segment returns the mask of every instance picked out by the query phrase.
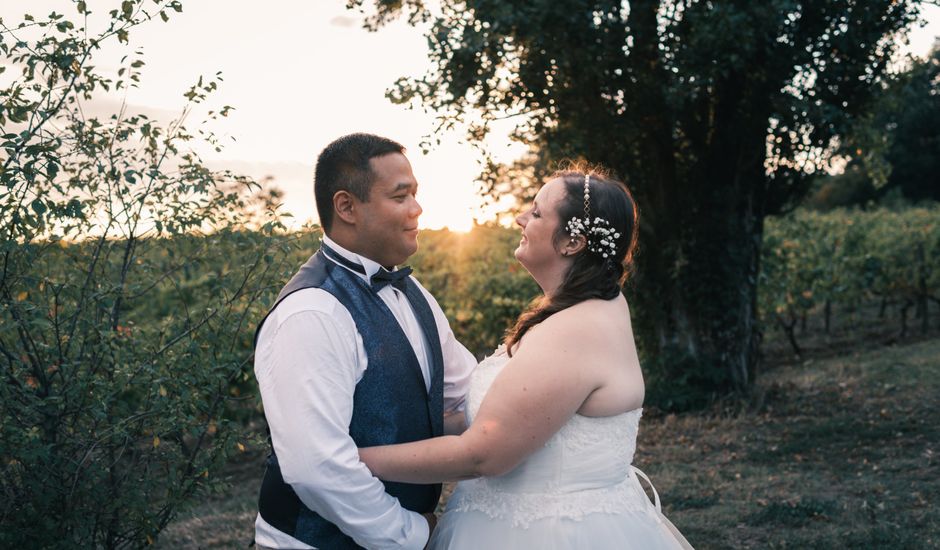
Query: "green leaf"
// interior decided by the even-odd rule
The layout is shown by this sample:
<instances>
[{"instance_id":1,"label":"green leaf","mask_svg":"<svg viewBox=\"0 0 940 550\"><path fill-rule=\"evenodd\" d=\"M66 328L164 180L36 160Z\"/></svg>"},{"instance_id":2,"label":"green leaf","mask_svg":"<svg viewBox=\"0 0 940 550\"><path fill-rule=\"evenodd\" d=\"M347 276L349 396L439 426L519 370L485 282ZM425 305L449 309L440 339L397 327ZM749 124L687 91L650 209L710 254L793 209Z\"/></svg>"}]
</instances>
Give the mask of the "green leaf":
<instances>
[{"instance_id":1,"label":"green leaf","mask_svg":"<svg viewBox=\"0 0 940 550\"><path fill-rule=\"evenodd\" d=\"M47 211L47 206L42 200L37 198L31 202L31 207L35 213L41 216Z\"/></svg>"}]
</instances>

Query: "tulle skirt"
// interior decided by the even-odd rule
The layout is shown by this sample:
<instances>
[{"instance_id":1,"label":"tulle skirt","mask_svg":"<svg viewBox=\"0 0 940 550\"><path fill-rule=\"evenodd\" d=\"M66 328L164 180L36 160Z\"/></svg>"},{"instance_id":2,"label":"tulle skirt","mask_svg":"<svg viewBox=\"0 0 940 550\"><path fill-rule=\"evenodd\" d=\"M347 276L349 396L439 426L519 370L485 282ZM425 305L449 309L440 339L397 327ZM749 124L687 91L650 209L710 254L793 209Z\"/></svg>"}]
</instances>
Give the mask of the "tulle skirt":
<instances>
[{"instance_id":1,"label":"tulle skirt","mask_svg":"<svg viewBox=\"0 0 940 550\"><path fill-rule=\"evenodd\" d=\"M641 498L646 502L643 507L611 512L595 512L584 515L565 514L528 520L522 526L515 518L495 516L489 511L462 508L456 511L446 511L430 539L429 548L439 550L518 549L523 550L606 550L679 550L691 547L644 494L634 476L637 498ZM461 483L456 490L472 490L472 482L468 484Z\"/></svg>"},{"instance_id":2,"label":"tulle skirt","mask_svg":"<svg viewBox=\"0 0 940 550\"><path fill-rule=\"evenodd\" d=\"M493 549L550 550L601 549L635 550L678 549L682 547L665 525L651 521L647 515L631 513L618 516L606 514L596 514L577 520L565 518L554 518L538 520L526 528L515 527L508 521L491 518L480 511L466 511L450 514L445 514L431 538L430 545L431 549L470 550Z\"/></svg>"}]
</instances>

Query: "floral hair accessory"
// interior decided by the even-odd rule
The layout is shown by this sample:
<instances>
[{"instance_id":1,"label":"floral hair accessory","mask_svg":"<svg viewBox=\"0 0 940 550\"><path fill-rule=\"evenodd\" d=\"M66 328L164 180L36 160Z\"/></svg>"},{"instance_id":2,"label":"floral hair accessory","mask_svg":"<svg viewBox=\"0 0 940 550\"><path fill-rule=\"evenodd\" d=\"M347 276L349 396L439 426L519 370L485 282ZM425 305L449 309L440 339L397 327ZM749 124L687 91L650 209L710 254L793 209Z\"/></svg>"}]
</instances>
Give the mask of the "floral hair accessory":
<instances>
[{"instance_id":1,"label":"floral hair accessory","mask_svg":"<svg viewBox=\"0 0 940 550\"><path fill-rule=\"evenodd\" d=\"M605 218L596 217L592 220L590 216L590 175L585 175L584 184L584 218L573 217L566 223L566 230L572 238L583 234L587 241L587 249L607 259L614 257L616 253L616 240L620 238L620 233L615 231Z\"/></svg>"}]
</instances>

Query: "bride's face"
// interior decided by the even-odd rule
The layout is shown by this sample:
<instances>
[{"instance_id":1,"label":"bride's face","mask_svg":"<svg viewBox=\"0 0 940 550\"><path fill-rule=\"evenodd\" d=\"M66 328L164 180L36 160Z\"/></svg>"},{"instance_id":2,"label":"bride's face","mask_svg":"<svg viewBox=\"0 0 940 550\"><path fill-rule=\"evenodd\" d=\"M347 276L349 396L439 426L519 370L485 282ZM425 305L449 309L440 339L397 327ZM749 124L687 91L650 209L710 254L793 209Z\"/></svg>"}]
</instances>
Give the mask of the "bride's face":
<instances>
[{"instance_id":1,"label":"bride's face","mask_svg":"<svg viewBox=\"0 0 940 550\"><path fill-rule=\"evenodd\" d=\"M558 217L558 205L565 197L565 188L563 179L556 178L545 184L539 191L530 207L516 218L516 222L522 229L522 237L519 245L514 253L515 258L531 273L535 270L551 265L555 262L562 261L562 255L555 245L554 237L559 227L560 221Z\"/></svg>"}]
</instances>

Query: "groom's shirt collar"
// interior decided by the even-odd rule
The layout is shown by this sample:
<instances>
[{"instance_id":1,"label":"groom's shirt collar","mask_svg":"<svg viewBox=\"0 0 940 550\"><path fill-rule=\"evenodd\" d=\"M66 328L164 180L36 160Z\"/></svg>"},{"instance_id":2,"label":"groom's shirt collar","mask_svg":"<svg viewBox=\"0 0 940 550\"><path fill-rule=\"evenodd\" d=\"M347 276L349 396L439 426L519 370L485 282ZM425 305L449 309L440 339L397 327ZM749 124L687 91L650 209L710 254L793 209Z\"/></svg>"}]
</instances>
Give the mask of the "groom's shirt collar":
<instances>
[{"instance_id":1,"label":"groom's shirt collar","mask_svg":"<svg viewBox=\"0 0 940 550\"><path fill-rule=\"evenodd\" d=\"M365 272L364 274L350 269L338 262L335 263L347 269L366 281L370 282L373 275L383 268L380 264L368 258L350 251L341 246L324 234L322 237L322 242L345 259L362 266Z\"/></svg>"}]
</instances>

